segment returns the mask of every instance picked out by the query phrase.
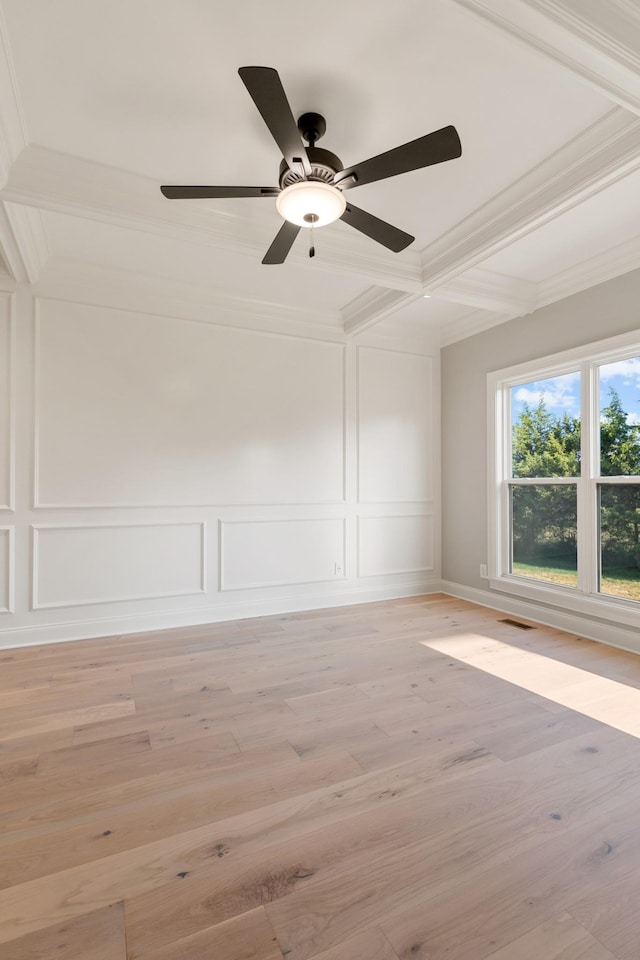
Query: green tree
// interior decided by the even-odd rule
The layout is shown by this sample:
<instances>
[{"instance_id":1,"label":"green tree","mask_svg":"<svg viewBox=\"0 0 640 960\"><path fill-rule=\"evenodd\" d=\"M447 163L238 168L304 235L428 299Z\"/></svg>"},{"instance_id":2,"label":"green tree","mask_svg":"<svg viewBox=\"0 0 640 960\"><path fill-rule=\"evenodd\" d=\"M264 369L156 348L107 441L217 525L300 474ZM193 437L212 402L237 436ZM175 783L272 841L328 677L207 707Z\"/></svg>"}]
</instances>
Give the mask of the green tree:
<instances>
[{"instance_id":1,"label":"green tree","mask_svg":"<svg viewBox=\"0 0 640 960\"><path fill-rule=\"evenodd\" d=\"M640 474L640 446L637 427L628 423L627 414L623 409L619 395L615 389L609 388L609 403L601 410L600 431L600 471L602 476L631 476Z\"/></svg>"},{"instance_id":2,"label":"green tree","mask_svg":"<svg viewBox=\"0 0 640 960\"><path fill-rule=\"evenodd\" d=\"M630 567L640 568L640 487L630 484L625 486L602 486L600 493L601 525L601 543L603 568ZM600 472L603 477L640 475L640 440L637 427L629 423L617 391L610 387L609 402L601 411L600 432Z\"/></svg>"},{"instance_id":3,"label":"green tree","mask_svg":"<svg viewBox=\"0 0 640 960\"><path fill-rule=\"evenodd\" d=\"M575 567L576 543L576 491L573 485L542 485L513 488L512 494L513 536L514 560L530 561L567 557L567 562ZM512 469L514 477L530 478L577 477L580 471L580 420L565 413L561 418L552 415L542 398L535 407L525 404L512 430Z\"/></svg>"},{"instance_id":4,"label":"green tree","mask_svg":"<svg viewBox=\"0 0 640 960\"><path fill-rule=\"evenodd\" d=\"M568 477L580 475L580 419L570 417L565 413L562 418L557 418L547 410L545 402L542 398L535 408L525 403L519 418L513 426L512 439L512 468L514 477Z\"/></svg>"}]
</instances>

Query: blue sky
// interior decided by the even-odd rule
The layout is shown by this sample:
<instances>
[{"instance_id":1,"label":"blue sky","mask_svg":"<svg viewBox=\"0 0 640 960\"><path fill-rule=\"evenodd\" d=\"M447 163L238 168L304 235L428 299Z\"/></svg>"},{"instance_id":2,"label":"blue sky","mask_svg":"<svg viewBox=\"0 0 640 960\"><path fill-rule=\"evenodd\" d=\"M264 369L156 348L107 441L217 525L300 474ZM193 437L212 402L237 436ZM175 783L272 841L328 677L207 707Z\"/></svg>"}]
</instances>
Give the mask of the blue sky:
<instances>
[{"instance_id":1,"label":"blue sky","mask_svg":"<svg viewBox=\"0 0 640 960\"><path fill-rule=\"evenodd\" d=\"M512 388L512 422L516 421L525 403L535 407L541 398L544 398L547 409L555 415L561 415L566 412L569 416L578 416L580 411L580 376L578 372L543 380L535 381ZM612 387L618 392L629 423L640 424L640 357L635 357L600 366L600 379L601 407L607 405L609 398L609 388Z\"/></svg>"}]
</instances>

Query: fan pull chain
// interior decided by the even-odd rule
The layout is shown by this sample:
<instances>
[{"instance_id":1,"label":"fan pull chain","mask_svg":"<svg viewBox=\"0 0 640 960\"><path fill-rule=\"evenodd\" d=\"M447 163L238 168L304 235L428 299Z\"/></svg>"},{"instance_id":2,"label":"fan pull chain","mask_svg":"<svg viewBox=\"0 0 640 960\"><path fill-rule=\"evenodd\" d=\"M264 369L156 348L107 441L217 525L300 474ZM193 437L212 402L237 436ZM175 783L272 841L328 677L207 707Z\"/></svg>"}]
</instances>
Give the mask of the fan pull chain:
<instances>
[{"instance_id":1,"label":"fan pull chain","mask_svg":"<svg viewBox=\"0 0 640 960\"><path fill-rule=\"evenodd\" d=\"M304 215L303 219L310 227L310 231L309 240L310 244L309 251L309 257L315 257L315 249L313 241L313 227L319 218L317 214L311 212Z\"/></svg>"}]
</instances>

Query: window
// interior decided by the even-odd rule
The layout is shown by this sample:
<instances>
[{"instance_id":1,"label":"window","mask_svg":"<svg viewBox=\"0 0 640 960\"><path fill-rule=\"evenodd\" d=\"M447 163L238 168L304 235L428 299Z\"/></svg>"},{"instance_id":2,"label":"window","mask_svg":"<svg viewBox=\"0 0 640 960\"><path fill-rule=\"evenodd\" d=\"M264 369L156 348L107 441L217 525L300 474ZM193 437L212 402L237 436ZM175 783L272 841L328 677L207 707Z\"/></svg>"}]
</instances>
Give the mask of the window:
<instances>
[{"instance_id":1,"label":"window","mask_svg":"<svg viewBox=\"0 0 640 960\"><path fill-rule=\"evenodd\" d=\"M489 531L491 587L505 591L561 604L569 608L640 625L640 332L489 375L490 436Z\"/></svg>"}]
</instances>

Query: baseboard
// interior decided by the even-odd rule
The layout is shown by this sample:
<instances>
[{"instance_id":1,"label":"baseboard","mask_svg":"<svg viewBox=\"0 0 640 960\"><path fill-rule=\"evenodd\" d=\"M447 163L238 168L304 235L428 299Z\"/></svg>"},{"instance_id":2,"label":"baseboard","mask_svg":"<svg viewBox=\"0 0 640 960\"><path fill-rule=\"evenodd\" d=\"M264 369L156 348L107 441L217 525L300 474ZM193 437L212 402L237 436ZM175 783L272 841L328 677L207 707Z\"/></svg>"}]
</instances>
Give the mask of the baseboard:
<instances>
[{"instance_id":1,"label":"baseboard","mask_svg":"<svg viewBox=\"0 0 640 960\"><path fill-rule=\"evenodd\" d=\"M158 611L151 613L69 621L7 628L0 631L0 649L6 649L134 633L138 633L228 621L353 605L431 594L441 592L441 580L420 580L377 586L357 587L346 591L290 596L246 601L238 600L188 609Z\"/></svg>"},{"instance_id":2,"label":"baseboard","mask_svg":"<svg viewBox=\"0 0 640 960\"><path fill-rule=\"evenodd\" d=\"M640 653L640 639L637 632L633 630L564 610L517 599L491 591L478 589L454 582L443 580L441 584L442 592L454 597L470 601L479 605L521 617L587 639L603 643L636 654Z\"/></svg>"}]
</instances>

